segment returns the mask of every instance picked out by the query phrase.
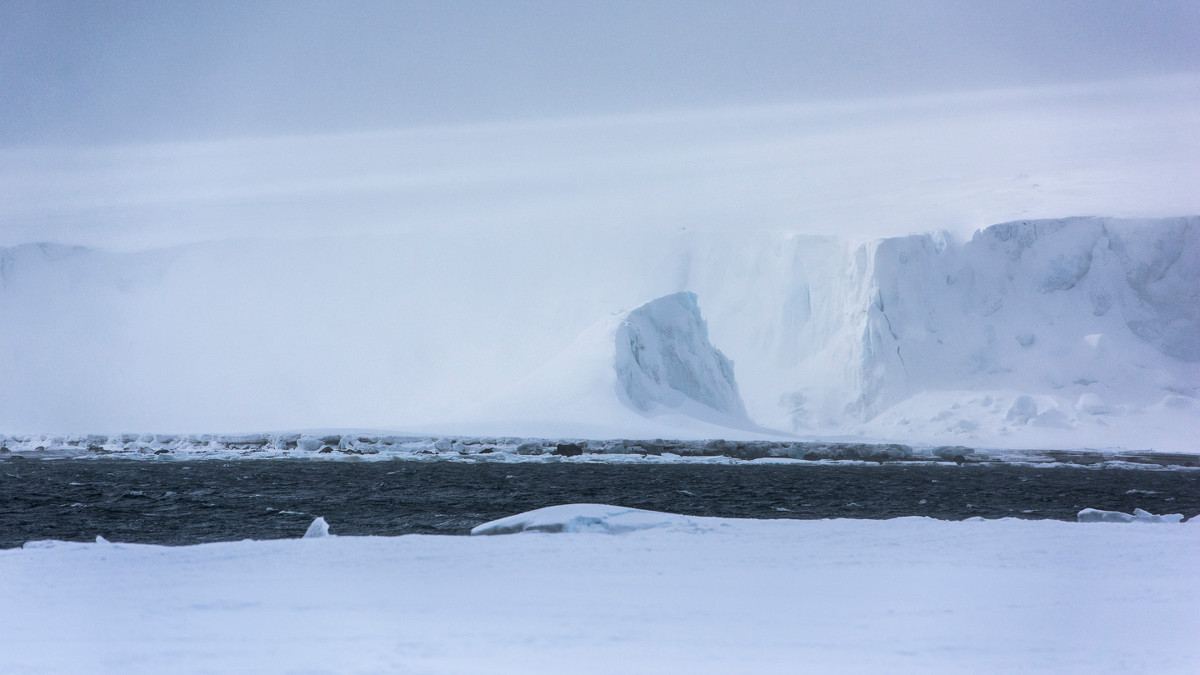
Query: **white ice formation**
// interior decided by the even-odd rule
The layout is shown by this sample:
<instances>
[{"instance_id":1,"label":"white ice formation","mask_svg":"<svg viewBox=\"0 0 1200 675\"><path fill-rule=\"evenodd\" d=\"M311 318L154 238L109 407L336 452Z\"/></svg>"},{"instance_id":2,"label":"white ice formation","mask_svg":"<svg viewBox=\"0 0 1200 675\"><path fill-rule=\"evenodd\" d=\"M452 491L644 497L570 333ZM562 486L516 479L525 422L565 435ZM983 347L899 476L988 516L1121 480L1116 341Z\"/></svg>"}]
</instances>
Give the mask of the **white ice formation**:
<instances>
[{"instance_id":1,"label":"white ice formation","mask_svg":"<svg viewBox=\"0 0 1200 675\"><path fill-rule=\"evenodd\" d=\"M325 428L402 429L440 434L608 438L726 438L762 435L763 427L795 433L988 448L1114 448L1196 451L1200 414L1200 217L1134 220L1095 218L1012 222L985 228L966 240L935 233L863 241L758 230L649 233L635 242L574 233L547 257L545 244L490 235L469 239L433 235L327 241L229 241L131 253L31 244L0 251L0 433L193 433Z\"/></svg>"},{"instance_id":2,"label":"white ice formation","mask_svg":"<svg viewBox=\"0 0 1200 675\"><path fill-rule=\"evenodd\" d=\"M1200 217L1148 220L1089 218L1005 223L984 229L963 243L941 233L882 239L857 245L837 239L779 236L748 243L732 239L691 242L682 280L702 297L716 342L738 363L738 376L751 417L761 424L803 432L852 430L878 438L1019 447L1087 445L1194 449L1200 410Z\"/></svg>"},{"instance_id":3,"label":"white ice formation","mask_svg":"<svg viewBox=\"0 0 1200 675\"><path fill-rule=\"evenodd\" d=\"M695 293L681 292L651 301L626 314L616 328L614 366L618 385L617 390L623 402L641 412L651 412L661 407L676 409L688 406L701 405L733 420L746 421L746 412L737 387L731 362L709 342L706 323L702 320Z\"/></svg>"},{"instance_id":4,"label":"white ice formation","mask_svg":"<svg viewBox=\"0 0 1200 675\"><path fill-rule=\"evenodd\" d=\"M1181 514L1174 514L1156 515L1139 508L1135 509L1132 514L1114 511L1099 510L1092 508L1087 508L1080 511L1077 515L1077 522L1083 523L1088 522L1141 523L1181 523L1185 517Z\"/></svg>"},{"instance_id":5,"label":"white ice formation","mask_svg":"<svg viewBox=\"0 0 1200 675\"><path fill-rule=\"evenodd\" d=\"M662 430L652 423L700 424L707 428L753 428L739 393L732 362L709 342L707 328L694 293L681 292L654 299L632 310L612 315L592 326L543 367L484 406L480 414L502 427L504 418L552 420L569 430L586 429L587 422L598 418L637 434Z\"/></svg>"},{"instance_id":6,"label":"white ice formation","mask_svg":"<svg viewBox=\"0 0 1200 675\"><path fill-rule=\"evenodd\" d=\"M722 523L738 522L734 520L679 515L603 504L566 504L543 508L491 521L473 528L471 535L497 535L527 532L546 533L586 533L619 534L641 530L664 529L691 531L704 531L720 527ZM1132 514L1087 508L1077 513L1077 523L1103 522L1126 523L1181 523L1185 517L1180 514L1155 515L1137 508Z\"/></svg>"},{"instance_id":7,"label":"white ice formation","mask_svg":"<svg viewBox=\"0 0 1200 675\"><path fill-rule=\"evenodd\" d=\"M528 532L553 533L594 533L617 534L642 530L666 528L693 531L710 528L709 519L601 504L566 504L543 508L487 522L472 529L471 535L495 535Z\"/></svg>"},{"instance_id":8,"label":"white ice formation","mask_svg":"<svg viewBox=\"0 0 1200 675\"><path fill-rule=\"evenodd\" d=\"M319 538L331 536L329 532L329 525L323 517L317 516L308 528L302 538L307 539Z\"/></svg>"}]
</instances>

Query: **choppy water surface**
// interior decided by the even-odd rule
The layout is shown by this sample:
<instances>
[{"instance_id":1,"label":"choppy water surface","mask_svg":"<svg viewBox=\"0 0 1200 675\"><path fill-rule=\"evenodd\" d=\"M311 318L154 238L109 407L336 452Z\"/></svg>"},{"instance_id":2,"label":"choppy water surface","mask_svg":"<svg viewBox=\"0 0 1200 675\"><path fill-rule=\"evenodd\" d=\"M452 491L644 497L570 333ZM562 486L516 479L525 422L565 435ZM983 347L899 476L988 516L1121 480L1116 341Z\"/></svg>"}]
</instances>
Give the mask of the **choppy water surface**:
<instances>
[{"instance_id":1,"label":"choppy water surface","mask_svg":"<svg viewBox=\"0 0 1200 675\"><path fill-rule=\"evenodd\" d=\"M1141 508L1154 513L1200 514L1200 471L1028 466L995 464L886 464L878 465L810 463L755 465L556 463L480 463L391 461L354 463L295 460L137 462L122 460L46 460L0 460L0 548L38 539L91 540L99 534L113 541L179 545L228 540L300 537L315 516L324 516L336 535L396 535L414 533L465 534L474 525L527 510L564 503L596 502L693 515L759 518L886 518L917 515L947 519L1013 517L1071 520L1084 507L1124 511Z\"/></svg>"}]
</instances>

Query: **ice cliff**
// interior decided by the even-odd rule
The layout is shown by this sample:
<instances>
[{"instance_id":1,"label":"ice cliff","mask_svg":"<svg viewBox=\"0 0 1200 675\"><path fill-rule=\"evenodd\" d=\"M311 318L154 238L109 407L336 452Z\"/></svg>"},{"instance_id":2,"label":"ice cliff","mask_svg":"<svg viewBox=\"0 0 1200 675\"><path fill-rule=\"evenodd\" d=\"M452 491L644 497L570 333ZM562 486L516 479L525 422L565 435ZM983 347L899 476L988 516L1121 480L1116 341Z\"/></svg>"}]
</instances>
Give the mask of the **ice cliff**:
<instances>
[{"instance_id":1,"label":"ice cliff","mask_svg":"<svg viewBox=\"0 0 1200 675\"><path fill-rule=\"evenodd\" d=\"M651 301L627 313L616 329L614 345L614 368L617 379L617 392L624 403L641 412L652 412L661 408L677 409L686 406L700 405L732 419L746 421L746 412L737 387L731 361L709 343L707 325L701 317L695 293L681 292Z\"/></svg>"},{"instance_id":2,"label":"ice cliff","mask_svg":"<svg viewBox=\"0 0 1200 675\"><path fill-rule=\"evenodd\" d=\"M1194 428L1200 384L1200 218L1147 220L1092 218L1013 222L988 227L963 243L941 233L882 239L856 245L837 240L782 236L741 246L733 242L689 242L680 281L705 297L716 340L736 359L751 415L763 423L804 431L851 428L874 435L935 441L951 437L967 442L1026 445L1074 439L1081 444L1155 443L1157 424L1175 425L1174 436L1186 445L1188 435L1178 425Z\"/></svg>"},{"instance_id":3,"label":"ice cliff","mask_svg":"<svg viewBox=\"0 0 1200 675\"><path fill-rule=\"evenodd\" d=\"M390 428L444 434L472 432L540 436L732 437L761 432L756 425L807 435L856 435L891 441L995 447L1114 447L1200 450L1200 217L1133 220L1086 218L1013 222L991 226L965 238L936 233L862 241L776 232L704 230L649 234L635 241L594 232L555 232L519 237L498 233L466 239L434 234L290 241L226 241L128 254L44 244L0 250L0 433L238 432L321 427Z\"/></svg>"},{"instance_id":4,"label":"ice cliff","mask_svg":"<svg viewBox=\"0 0 1200 675\"><path fill-rule=\"evenodd\" d=\"M863 382L863 405L872 412L906 394L934 388L979 386L1030 387L1078 395L1088 394L1136 398L1177 389L1195 395L1196 379L1171 382L1169 371L1145 380L1146 370L1174 370L1170 363L1193 364L1200 359L1200 220L1192 218L1153 223L1093 219L1017 222L988 227L961 246L939 246L930 236L883 240L863 251L873 271L864 337L864 365L875 376Z\"/></svg>"}]
</instances>

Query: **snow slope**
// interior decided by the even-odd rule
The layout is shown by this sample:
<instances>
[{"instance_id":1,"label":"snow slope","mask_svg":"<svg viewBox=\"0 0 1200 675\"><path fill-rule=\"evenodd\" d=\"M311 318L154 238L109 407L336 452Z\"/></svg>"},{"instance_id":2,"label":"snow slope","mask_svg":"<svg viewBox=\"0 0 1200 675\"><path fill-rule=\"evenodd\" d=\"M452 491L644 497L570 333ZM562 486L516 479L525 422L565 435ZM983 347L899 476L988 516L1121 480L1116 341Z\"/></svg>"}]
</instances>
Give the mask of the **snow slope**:
<instances>
[{"instance_id":1,"label":"snow slope","mask_svg":"<svg viewBox=\"0 0 1200 675\"><path fill-rule=\"evenodd\" d=\"M82 433L260 431L275 429L412 427L443 419L462 420L463 408L527 377L599 319L673 290L649 277L671 257L665 239L646 236L638 249L605 235L542 233L536 237L427 235L293 240L237 240L127 253L54 245L25 245L0 250L0 423L7 432L77 431Z\"/></svg>"},{"instance_id":2,"label":"snow slope","mask_svg":"<svg viewBox=\"0 0 1200 675\"><path fill-rule=\"evenodd\" d=\"M693 437L721 436L732 430L754 433L754 426L747 416L734 375L733 364L709 342L707 328L694 294L682 291L653 300L630 311L611 315L586 330L568 347L535 372L466 415L482 432L518 435L545 435L548 428L560 436Z\"/></svg>"},{"instance_id":3,"label":"snow slope","mask_svg":"<svg viewBox=\"0 0 1200 675\"><path fill-rule=\"evenodd\" d=\"M919 518L889 520L753 521L679 517L639 512L648 529L628 528L622 533L528 534L481 537L331 537L170 547L120 544L30 543L25 548L0 551L0 671L28 673L396 672L445 673L793 673L799 670L826 673L1194 673L1200 657L1195 628L1200 624L1200 534L1195 524L1080 523L1012 520L948 522ZM565 526L581 507L562 507L556 512L521 516ZM631 517L614 509L615 524Z\"/></svg>"}]
</instances>

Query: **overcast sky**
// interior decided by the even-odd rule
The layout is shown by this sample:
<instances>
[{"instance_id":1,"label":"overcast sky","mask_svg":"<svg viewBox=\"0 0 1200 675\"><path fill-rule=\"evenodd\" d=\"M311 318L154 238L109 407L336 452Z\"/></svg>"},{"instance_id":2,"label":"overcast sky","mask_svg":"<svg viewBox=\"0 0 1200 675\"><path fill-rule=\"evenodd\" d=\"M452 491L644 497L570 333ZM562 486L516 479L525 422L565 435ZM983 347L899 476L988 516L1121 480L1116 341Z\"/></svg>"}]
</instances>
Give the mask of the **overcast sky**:
<instances>
[{"instance_id":1,"label":"overcast sky","mask_svg":"<svg viewBox=\"0 0 1200 675\"><path fill-rule=\"evenodd\" d=\"M1200 170L1200 2L1053 1L713 2L704 0L615 2L122 1L0 0L0 246L46 241L134 249L232 237L573 228L636 232L707 226L880 236L944 228L963 233L1004 220L1089 214L1143 216L1198 213Z\"/></svg>"},{"instance_id":2,"label":"overcast sky","mask_svg":"<svg viewBox=\"0 0 1200 675\"><path fill-rule=\"evenodd\" d=\"M997 2L931 0L739 2L684 0L612 2L495 1L437 2L271 0L142 1L0 0L0 144L22 146L237 137L404 128L417 126L780 103L1098 81L1200 71L1200 2L1008 0Z\"/></svg>"}]
</instances>

